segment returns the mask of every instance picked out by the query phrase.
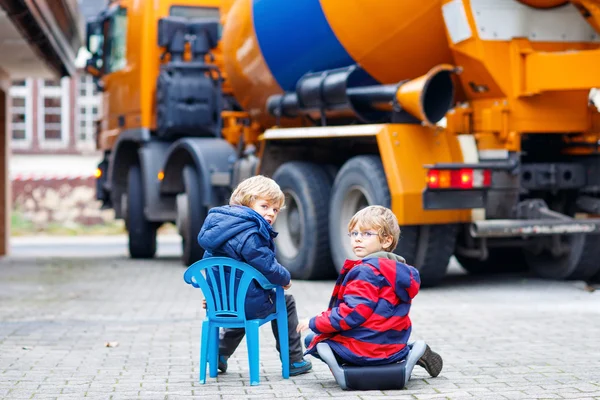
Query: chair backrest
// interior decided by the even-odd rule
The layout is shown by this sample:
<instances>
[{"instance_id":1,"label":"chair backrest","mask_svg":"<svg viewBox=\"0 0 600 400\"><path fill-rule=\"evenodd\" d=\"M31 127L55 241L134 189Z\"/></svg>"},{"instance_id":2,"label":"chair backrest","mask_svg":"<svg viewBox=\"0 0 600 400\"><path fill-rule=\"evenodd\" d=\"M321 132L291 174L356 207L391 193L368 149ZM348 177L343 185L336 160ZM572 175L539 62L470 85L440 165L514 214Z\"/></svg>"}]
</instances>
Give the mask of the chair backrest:
<instances>
[{"instance_id":1,"label":"chair backrest","mask_svg":"<svg viewBox=\"0 0 600 400\"><path fill-rule=\"evenodd\" d=\"M185 282L202 290L207 302L207 316L213 320L225 319L229 321L239 320L240 322L245 320L245 300L247 292L252 280L256 280L262 288L269 289L277 287L267 281L264 275L249 265L245 263L226 257L209 257L191 265L184 274ZM239 284L234 283L239 277Z\"/></svg>"}]
</instances>

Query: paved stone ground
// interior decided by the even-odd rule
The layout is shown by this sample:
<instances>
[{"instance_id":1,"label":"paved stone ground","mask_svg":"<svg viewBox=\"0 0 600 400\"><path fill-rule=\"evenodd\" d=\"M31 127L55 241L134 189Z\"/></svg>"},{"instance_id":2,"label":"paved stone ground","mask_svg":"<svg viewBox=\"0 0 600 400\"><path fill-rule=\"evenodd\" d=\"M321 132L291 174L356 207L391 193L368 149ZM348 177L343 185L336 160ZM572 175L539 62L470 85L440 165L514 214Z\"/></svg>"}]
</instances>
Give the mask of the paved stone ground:
<instances>
[{"instance_id":1,"label":"paved stone ground","mask_svg":"<svg viewBox=\"0 0 600 400\"><path fill-rule=\"evenodd\" d=\"M245 341L230 361L229 372L202 385L198 384L199 340L203 312L200 306L201 293L181 280L184 269L175 257L141 262L112 257L78 258L29 258L20 256L0 260L0 399L83 399L161 399L202 398L211 399L276 398L317 400L334 398L355 399L600 399L600 291L588 292L581 282L549 282L518 276L475 278L460 274L450 276L441 287L423 290L415 299L412 314L414 339L424 339L445 358L444 370L438 378L430 378L417 366L407 389L400 391L345 392L339 389L325 365L312 358L314 369L308 374L283 381L273 338L268 324L261 329L261 386L249 387ZM295 282L292 287L302 318L314 314L326 306L333 282ZM107 342L117 342L116 347L106 347Z\"/></svg>"}]
</instances>

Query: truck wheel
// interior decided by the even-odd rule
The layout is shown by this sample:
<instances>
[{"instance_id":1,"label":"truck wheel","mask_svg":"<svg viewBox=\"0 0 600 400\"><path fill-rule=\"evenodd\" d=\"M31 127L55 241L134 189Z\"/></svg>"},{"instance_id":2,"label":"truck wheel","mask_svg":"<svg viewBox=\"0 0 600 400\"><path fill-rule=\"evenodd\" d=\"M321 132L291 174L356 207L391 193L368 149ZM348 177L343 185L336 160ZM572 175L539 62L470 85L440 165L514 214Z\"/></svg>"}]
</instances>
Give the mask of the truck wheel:
<instances>
[{"instance_id":1,"label":"truck wheel","mask_svg":"<svg viewBox=\"0 0 600 400\"><path fill-rule=\"evenodd\" d=\"M148 221L144 214L144 210L145 202L140 168L138 165L130 166L128 173L128 182L126 200L126 224L128 232L130 256L135 259L143 259L155 257L156 249L156 236L158 224Z\"/></svg>"},{"instance_id":2,"label":"truck wheel","mask_svg":"<svg viewBox=\"0 0 600 400\"><path fill-rule=\"evenodd\" d=\"M539 246L525 250L525 256L527 263L533 272L541 278L557 280L588 280L597 274L600 268L600 264L598 260L600 257L600 245L597 235L575 234L577 235L561 236L561 244L569 247L560 255L552 254L551 249L556 248L556 244L552 242L552 237L541 238Z\"/></svg>"},{"instance_id":3,"label":"truck wheel","mask_svg":"<svg viewBox=\"0 0 600 400\"><path fill-rule=\"evenodd\" d=\"M590 245L593 243L595 245L590 247L594 249L586 253L584 251L583 258L584 256L587 262L591 262L596 261L600 259L600 235L589 235L585 238L587 243L589 241ZM600 262L597 262L599 268L596 272L588 281L595 283L600 283Z\"/></svg>"},{"instance_id":4,"label":"truck wheel","mask_svg":"<svg viewBox=\"0 0 600 400\"><path fill-rule=\"evenodd\" d=\"M198 174L194 167L190 166L186 166L183 170L183 178L185 189L185 193L177 196L177 223L178 229L182 238L182 261L184 265L188 266L201 259L204 254L204 250L198 243L197 237L203 224L207 214L207 208L202 205L200 193Z\"/></svg>"},{"instance_id":5,"label":"truck wheel","mask_svg":"<svg viewBox=\"0 0 600 400\"><path fill-rule=\"evenodd\" d=\"M401 228L401 234L398 246L394 252L404 257L409 265L413 265L419 270L421 279L421 287L432 287L437 285L442 281L446 274L450 259L453 254L458 230L458 226L454 224L442 224L438 225L430 225L408 226Z\"/></svg>"},{"instance_id":6,"label":"truck wheel","mask_svg":"<svg viewBox=\"0 0 600 400\"><path fill-rule=\"evenodd\" d=\"M347 226L352 216L361 209L369 205L382 205L390 208L391 198L383 166L378 156L369 155L355 157L346 162L337 175L333 186L330 205L329 233L333 260L336 270L340 271L346 258L355 259L347 233ZM401 227L401 234L398 246L394 252L404 257L408 264L415 266L420 272L422 286L436 286L445 275L450 258L453 252L457 234L458 225L420 225Z\"/></svg>"},{"instance_id":7,"label":"truck wheel","mask_svg":"<svg viewBox=\"0 0 600 400\"><path fill-rule=\"evenodd\" d=\"M595 235L585 234L585 242L579 262L576 269L569 279L591 281L595 280L600 281L600 257L600 235L594 234Z\"/></svg>"},{"instance_id":8,"label":"truck wheel","mask_svg":"<svg viewBox=\"0 0 600 400\"><path fill-rule=\"evenodd\" d=\"M293 161L281 165L273 175L273 179L278 183L286 198L286 204L284 209L280 211L274 226L274 230L279 233L276 239L277 257L278 261L288 269L294 279L320 279L329 278L335 275L330 256L328 230L328 209L331 187L331 179L325 169L313 163Z\"/></svg>"}]
</instances>

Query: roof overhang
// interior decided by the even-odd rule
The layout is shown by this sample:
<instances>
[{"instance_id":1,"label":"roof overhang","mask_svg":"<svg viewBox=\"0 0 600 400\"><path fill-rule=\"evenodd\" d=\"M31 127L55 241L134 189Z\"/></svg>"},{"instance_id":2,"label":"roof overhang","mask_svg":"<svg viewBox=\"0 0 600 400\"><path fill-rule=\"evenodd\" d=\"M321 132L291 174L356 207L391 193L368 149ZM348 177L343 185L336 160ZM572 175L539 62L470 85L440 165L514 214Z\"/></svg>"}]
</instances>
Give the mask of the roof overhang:
<instances>
[{"instance_id":1,"label":"roof overhang","mask_svg":"<svg viewBox=\"0 0 600 400\"><path fill-rule=\"evenodd\" d=\"M51 77L73 75L76 70L75 61L77 53L82 44L83 30L77 0L0 0L0 53L5 55L0 61L0 68L13 79L21 79L27 77Z\"/></svg>"}]
</instances>

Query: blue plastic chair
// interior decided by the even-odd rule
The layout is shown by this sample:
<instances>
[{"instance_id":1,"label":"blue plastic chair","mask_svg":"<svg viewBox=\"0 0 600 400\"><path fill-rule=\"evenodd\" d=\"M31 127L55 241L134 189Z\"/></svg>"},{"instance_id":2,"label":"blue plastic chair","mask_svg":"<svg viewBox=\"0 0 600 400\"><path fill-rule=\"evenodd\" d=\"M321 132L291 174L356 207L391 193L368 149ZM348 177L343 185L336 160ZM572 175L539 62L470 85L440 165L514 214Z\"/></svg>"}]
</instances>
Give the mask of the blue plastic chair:
<instances>
[{"instance_id":1,"label":"blue plastic chair","mask_svg":"<svg viewBox=\"0 0 600 400\"><path fill-rule=\"evenodd\" d=\"M205 385L206 377L206 365L208 357L210 377L217 377L219 333L219 328L245 328L249 362L250 378L250 385L259 385L259 327L276 318L278 326L280 349L283 370L282 375L284 379L289 379L289 353L287 311L283 287L271 284L262 274L248 264L225 257L211 257L199 261L191 265L184 273L184 282L201 289L207 302L206 317L202 325L200 360L200 383ZM246 319L245 306L245 299L249 286L254 279L264 289L276 289L276 312L263 319ZM238 286L235 285L236 275L241 275Z\"/></svg>"}]
</instances>

